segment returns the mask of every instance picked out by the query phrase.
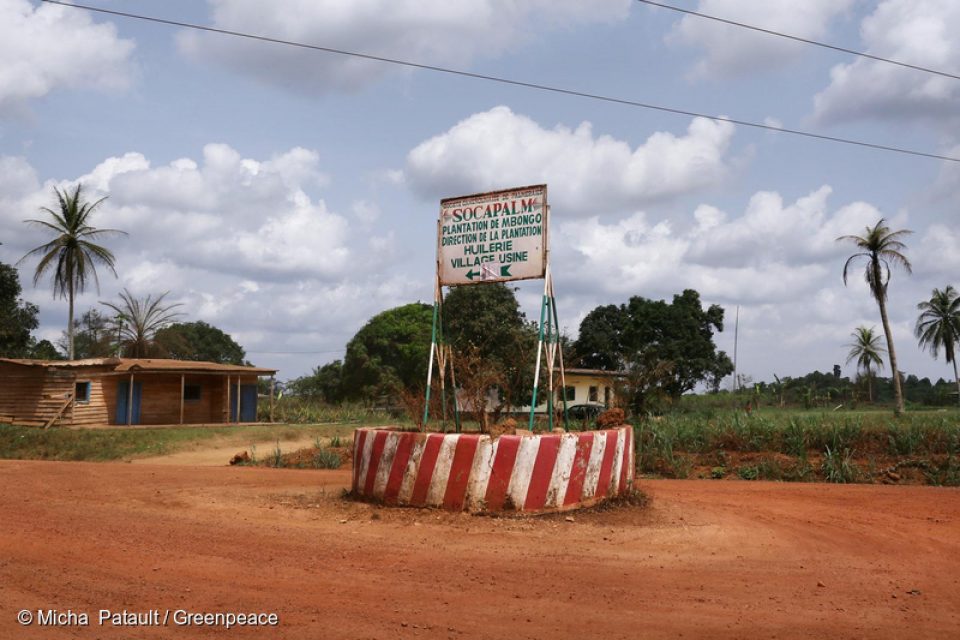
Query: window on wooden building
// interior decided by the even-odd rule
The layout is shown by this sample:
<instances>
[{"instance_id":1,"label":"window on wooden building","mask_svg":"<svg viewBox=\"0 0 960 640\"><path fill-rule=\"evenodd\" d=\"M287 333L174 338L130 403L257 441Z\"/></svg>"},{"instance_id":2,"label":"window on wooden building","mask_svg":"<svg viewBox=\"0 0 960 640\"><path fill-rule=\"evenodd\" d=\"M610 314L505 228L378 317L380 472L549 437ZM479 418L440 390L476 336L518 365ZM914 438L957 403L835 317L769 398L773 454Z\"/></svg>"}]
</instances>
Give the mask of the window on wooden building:
<instances>
[{"instance_id":1,"label":"window on wooden building","mask_svg":"<svg viewBox=\"0 0 960 640\"><path fill-rule=\"evenodd\" d=\"M201 388L202 388L200 384L184 384L184 401L200 401L201 397Z\"/></svg>"},{"instance_id":2,"label":"window on wooden building","mask_svg":"<svg viewBox=\"0 0 960 640\"><path fill-rule=\"evenodd\" d=\"M90 393L91 383L87 381L75 383L75 390L74 401L81 403L88 403L90 399Z\"/></svg>"}]
</instances>

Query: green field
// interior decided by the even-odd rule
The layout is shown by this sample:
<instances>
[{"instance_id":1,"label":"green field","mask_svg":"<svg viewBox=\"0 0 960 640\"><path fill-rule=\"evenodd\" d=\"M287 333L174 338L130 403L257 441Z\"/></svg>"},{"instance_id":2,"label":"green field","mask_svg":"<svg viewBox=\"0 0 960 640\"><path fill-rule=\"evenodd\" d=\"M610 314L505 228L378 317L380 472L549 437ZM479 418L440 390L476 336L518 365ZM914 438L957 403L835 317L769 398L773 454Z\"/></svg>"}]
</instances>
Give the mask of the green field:
<instances>
[{"instance_id":1,"label":"green field","mask_svg":"<svg viewBox=\"0 0 960 640\"><path fill-rule=\"evenodd\" d=\"M960 484L960 410L914 411L896 419L890 411L831 411L765 408L748 413L740 410L706 410L672 414L640 420L635 423L637 463L639 472L669 477L737 477L744 479L850 482L901 482L954 485Z\"/></svg>"}]
</instances>

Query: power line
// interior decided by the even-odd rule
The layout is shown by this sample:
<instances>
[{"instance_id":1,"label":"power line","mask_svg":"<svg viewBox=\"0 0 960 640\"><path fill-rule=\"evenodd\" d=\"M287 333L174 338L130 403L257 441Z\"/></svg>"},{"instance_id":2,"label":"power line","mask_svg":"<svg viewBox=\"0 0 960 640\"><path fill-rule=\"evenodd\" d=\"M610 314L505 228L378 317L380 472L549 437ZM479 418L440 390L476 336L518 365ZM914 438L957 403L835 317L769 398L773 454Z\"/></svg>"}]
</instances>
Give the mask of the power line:
<instances>
[{"instance_id":1,"label":"power line","mask_svg":"<svg viewBox=\"0 0 960 640\"><path fill-rule=\"evenodd\" d=\"M711 115L689 110L591 93L570 89L414 62L381 56L315 45L184 22L78 4L73 4L57 0L40 0L46 3L111 15L208 32L346 56L497 83L564 95L584 98L610 103L692 117L697 117L754 128L832 142L915 156L960 163L960 158L899 147L781 127L745 120Z\"/></svg>"},{"instance_id":2,"label":"power line","mask_svg":"<svg viewBox=\"0 0 960 640\"><path fill-rule=\"evenodd\" d=\"M860 51L797 36L703 13L649 0L635 0L641 3L734 26L796 41L873 60L954 79L960 80L960 75L950 73L875 55Z\"/></svg>"}]
</instances>

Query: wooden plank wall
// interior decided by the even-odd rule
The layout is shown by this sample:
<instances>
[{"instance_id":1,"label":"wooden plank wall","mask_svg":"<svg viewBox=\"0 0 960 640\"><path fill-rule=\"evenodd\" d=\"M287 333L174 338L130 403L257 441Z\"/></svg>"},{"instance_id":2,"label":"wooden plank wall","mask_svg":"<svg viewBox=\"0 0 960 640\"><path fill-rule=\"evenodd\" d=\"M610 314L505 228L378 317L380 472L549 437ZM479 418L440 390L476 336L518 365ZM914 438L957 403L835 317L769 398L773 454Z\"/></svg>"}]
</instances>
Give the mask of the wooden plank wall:
<instances>
[{"instance_id":1,"label":"wooden plank wall","mask_svg":"<svg viewBox=\"0 0 960 640\"><path fill-rule=\"evenodd\" d=\"M91 426L126 424L122 419L118 424L116 417L118 388L121 382L129 380L129 375L110 374L109 368L83 369L75 372L13 365L0 362L0 423L10 423L29 426L44 426L63 406L68 396L74 392L76 382L90 382L89 402L74 402L64 410L56 425ZM180 419L181 375L175 374L134 373L134 380L142 384L139 425L178 424ZM229 421L227 375L186 375L185 383L201 385L200 400L184 402L183 424L224 423ZM241 376L241 384L257 384L257 376ZM231 386L236 386L236 376L230 376Z\"/></svg>"},{"instance_id":2,"label":"wooden plank wall","mask_svg":"<svg viewBox=\"0 0 960 640\"><path fill-rule=\"evenodd\" d=\"M139 425L178 424L180 420L181 375L177 374L134 373L134 381L142 384ZM183 424L227 423L226 376L214 375L186 375L185 384L197 384L201 386L200 400L194 401L184 401ZM123 420L116 422L117 393L120 383L130 380L128 375L113 375L101 379L103 402L102 407L103 417L96 423L83 421L77 424L126 424ZM243 384L256 383L256 376L244 376ZM94 404L92 384L90 405Z\"/></svg>"},{"instance_id":3,"label":"wooden plank wall","mask_svg":"<svg viewBox=\"0 0 960 640\"><path fill-rule=\"evenodd\" d=\"M0 362L0 422L31 426L42 426L62 408L68 396L73 392L74 386L72 373L51 371L40 367L19 366ZM69 407L58 423L65 424L69 422Z\"/></svg>"},{"instance_id":4,"label":"wooden plank wall","mask_svg":"<svg viewBox=\"0 0 960 640\"><path fill-rule=\"evenodd\" d=\"M116 383L109 377L95 377L88 375L79 374L75 382L90 382L90 395L88 403L78 402L73 403L70 423L74 426L94 426L110 424L113 414L108 409L106 398L107 394L105 390Z\"/></svg>"}]
</instances>

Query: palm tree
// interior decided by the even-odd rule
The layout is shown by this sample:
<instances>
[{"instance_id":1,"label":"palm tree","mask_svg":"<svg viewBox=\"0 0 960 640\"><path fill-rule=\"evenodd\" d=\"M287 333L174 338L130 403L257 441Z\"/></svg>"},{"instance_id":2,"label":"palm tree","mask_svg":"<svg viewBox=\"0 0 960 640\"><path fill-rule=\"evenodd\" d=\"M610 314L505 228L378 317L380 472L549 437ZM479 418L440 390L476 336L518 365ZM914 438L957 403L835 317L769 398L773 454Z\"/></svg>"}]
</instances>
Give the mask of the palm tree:
<instances>
[{"instance_id":1,"label":"palm tree","mask_svg":"<svg viewBox=\"0 0 960 640\"><path fill-rule=\"evenodd\" d=\"M96 270L97 264L105 265L116 275L114 254L106 248L91 241L101 236L126 233L112 229L97 229L89 224L92 213L107 197L102 198L92 203L82 200L82 185L78 184L72 193L53 187L58 200L57 210L44 207L40 210L50 215L48 220L28 219L25 223L42 228L54 235L52 240L29 251L17 264L34 255L42 256L36 268L33 279L35 287L47 272L53 269L53 297L67 298L69 303L68 326L68 359L74 359L74 303L76 295L85 291L88 281L92 278L99 294L99 282Z\"/></svg>"},{"instance_id":2,"label":"palm tree","mask_svg":"<svg viewBox=\"0 0 960 640\"><path fill-rule=\"evenodd\" d=\"M119 332L122 351L129 357L139 358L151 355L156 332L168 325L181 314L172 310L182 304L162 306L162 302L169 292L165 292L156 298L149 295L142 299L135 297L126 288L120 293L121 303L100 302L115 311L121 324Z\"/></svg>"},{"instance_id":3,"label":"palm tree","mask_svg":"<svg viewBox=\"0 0 960 640\"><path fill-rule=\"evenodd\" d=\"M849 344L850 350L846 362L848 363L852 360L856 360L858 371L862 372L867 382L868 394L868 400L872 403L872 387L873 367L882 368L883 364L881 353L886 352L880 344L880 336L874 332L874 328L868 328L864 326L859 326L852 333L854 341Z\"/></svg>"},{"instance_id":4,"label":"palm tree","mask_svg":"<svg viewBox=\"0 0 960 640\"><path fill-rule=\"evenodd\" d=\"M928 348L936 359L940 348L944 350L946 361L952 363L958 391L958 403L960 403L960 378L956 361L957 349L960 344L960 294L949 284L944 290L934 289L930 300L918 304L917 308L922 312L916 322L915 333L921 348Z\"/></svg>"},{"instance_id":5,"label":"palm tree","mask_svg":"<svg viewBox=\"0 0 960 640\"><path fill-rule=\"evenodd\" d=\"M882 217L873 227L865 227L865 236L847 235L839 237L836 241L849 241L854 243L859 251L848 258L843 269L843 281L846 286L849 267L859 258L866 258L865 278L871 292L879 307L886 340L893 380L896 405L894 414L899 415L904 412L904 402L894 346L886 308L887 290L891 272L891 265L903 268L908 274L913 272L909 260L901 253L907 248L900 238L913 232L909 230L892 231L885 225L885 221Z\"/></svg>"}]
</instances>

